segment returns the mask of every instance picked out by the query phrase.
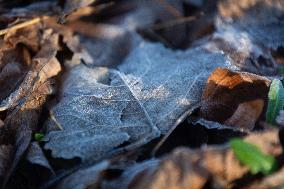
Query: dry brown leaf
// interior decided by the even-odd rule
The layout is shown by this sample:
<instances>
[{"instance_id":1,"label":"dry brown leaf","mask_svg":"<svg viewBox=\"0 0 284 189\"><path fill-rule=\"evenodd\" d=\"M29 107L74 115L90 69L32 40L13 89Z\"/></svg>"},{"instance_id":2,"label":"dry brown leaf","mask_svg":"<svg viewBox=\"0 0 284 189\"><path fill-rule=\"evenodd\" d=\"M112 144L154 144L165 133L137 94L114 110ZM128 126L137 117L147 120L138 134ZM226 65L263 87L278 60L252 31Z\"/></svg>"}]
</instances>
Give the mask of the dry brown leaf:
<instances>
[{"instance_id":1,"label":"dry brown leaf","mask_svg":"<svg viewBox=\"0 0 284 189\"><path fill-rule=\"evenodd\" d=\"M200 109L200 116L208 120L214 121L230 125L239 128L250 130L254 128L256 122L259 118L263 110L263 108L267 100L267 96L269 88L270 81L264 77L258 76L257 75L244 72L235 72L225 69L217 68L211 75L208 79L205 89L203 93L203 100L202 105Z\"/></svg>"},{"instance_id":2,"label":"dry brown leaf","mask_svg":"<svg viewBox=\"0 0 284 189\"><path fill-rule=\"evenodd\" d=\"M200 167L198 162L200 153L190 150L186 148L179 148L170 154L161 159L153 160L149 160L133 166L126 170L118 180L109 182L110 183L103 183L105 184L103 188L107 188L112 189L116 188L119 184L122 189L162 189L166 188L177 189L189 189L187 188L197 189L202 188L205 184L209 176L208 171Z\"/></svg>"},{"instance_id":3,"label":"dry brown leaf","mask_svg":"<svg viewBox=\"0 0 284 189\"><path fill-rule=\"evenodd\" d=\"M20 66L26 64L26 70L22 71L21 67L17 67L22 79L16 83L17 85L10 93L1 103L1 110L8 110L7 115L4 121L4 125L1 131L0 139L1 143L8 143L13 145L12 152L9 158L11 163L7 164L7 168L3 182L3 187L5 187L22 156L30 144L32 133L36 129L42 106L45 102L47 97L52 91L52 87L49 79L59 73L61 69L61 66L55 57L58 50L58 34L54 34L52 30L47 30L41 31L41 25L35 25L33 26L8 33L5 37L4 45L12 54L20 49L23 55L19 62L14 63L10 61L13 56L8 57L5 50L2 55L2 60L7 58L6 62L2 61L1 64L5 64L5 68L11 64L9 63ZM3 80L3 82L7 82L7 80ZM15 67L11 70L14 71ZM36 54L33 57L32 54Z\"/></svg>"},{"instance_id":4,"label":"dry brown leaf","mask_svg":"<svg viewBox=\"0 0 284 189\"><path fill-rule=\"evenodd\" d=\"M195 150L193 150L186 148L178 148L168 155L160 159L146 161L130 167L116 180L104 183L104 188L115 188L119 183L122 189L137 189L152 188L158 189L162 188L181 189L186 189L190 188L199 189L203 188L208 181L211 180L211 184L218 188L230 188L236 185L235 181L241 179L249 172L249 168L241 164L236 158L229 146L225 145L221 146L210 146ZM278 130L272 130L261 133L252 134L244 138L244 140L257 146L265 153L275 156L282 154L282 149L278 137Z\"/></svg>"},{"instance_id":5,"label":"dry brown leaf","mask_svg":"<svg viewBox=\"0 0 284 189\"><path fill-rule=\"evenodd\" d=\"M275 173L265 177L250 184L245 188L250 189L256 189L254 188L263 189L268 189L275 188L273 189L279 188L283 188L284 182L284 167L282 167L279 171Z\"/></svg>"},{"instance_id":6,"label":"dry brown leaf","mask_svg":"<svg viewBox=\"0 0 284 189\"><path fill-rule=\"evenodd\" d=\"M239 104L238 107L232 116L223 123L226 125L231 125L235 126L239 128L246 128L250 130L252 130L254 127L257 120L261 114L263 110L264 104L264 100L262 99L257 99L255 100L254 100L242 103Z\"/></svg>"},{"instance_id":7,"label":"dry brown leaf","mask_svg":"<svg viewBox=\"0 0 284 189\"><path fill-rule=\"evenodd\" d=\"M219 11L220 15L227 18L231 18L235 19L243 17L243 19L247 19L245 17L248 12L253 8L258 7L255 9L265 9L268 11L270 10L266 7L273 8L271 7L278 8L279 8L279 10L284 7L284 2L281 0L221 0L218 6ZM266 12L258 12L257 14L259 15L266 14ZM271 18L266 18L269 19Z\"/></svg>"}]
</instances>

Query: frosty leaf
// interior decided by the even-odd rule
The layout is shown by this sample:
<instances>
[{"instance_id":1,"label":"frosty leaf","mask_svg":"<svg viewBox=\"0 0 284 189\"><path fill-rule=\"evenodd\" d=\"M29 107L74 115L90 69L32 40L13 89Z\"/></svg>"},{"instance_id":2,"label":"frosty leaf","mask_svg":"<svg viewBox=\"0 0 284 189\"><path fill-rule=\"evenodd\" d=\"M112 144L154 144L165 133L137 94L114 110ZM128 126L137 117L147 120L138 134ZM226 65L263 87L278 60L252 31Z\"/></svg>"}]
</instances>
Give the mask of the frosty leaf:
<instances>
[{"instance_id":1,"label":"frosty leaf","mask_svg":"<svg viewBox=\"0 0 284 189\"><path fill-rule=\"evenodd\" d=\"M281 110L283 109L284 101L284 91L283 86L280 80L276 79L274 79L271 84L268 96L269 100L268 102L268 106L266 114L266 120L268 123L275 124L276 118Z\"/></svg>"},{"instance_id":2,"label":"frosty leaf","mask_svg":"<svg viewBox=\"0 0 284 189\"><path fill-rule=\"evenodd\" d=\"M70 158L79 157L85 160L91 158L95 159L101 157L112 150L119 145L127 141L133 146L141 145L156 137L161 133L166 133L180 116L199 102L203 87L206 79L212 70L219 66L225 66L226 58L221 54L215 53L211 53L201 48L192 49L184 52L180 51L175 52L165 48L161 44L142 43L139 47L134 50L117 70L102 68L91 69L84 66L80 65L72 69L64 83L63 93L60 101L52 110L55 118L59 124L63 127L64 131L52 131L46 135L47 144L45 146L46 149L51 149L54 157ZM50 128L56 124L50 121Z\"/></svg>"},{"instance_id":3,"label":"frosty leaf","mask_svg":"<svg viewBox=\"0 0 284 189\"><path fill-rule=\"evenodd\" d=\"M13 148L12 145L5 145L1 144L0 147L0 185L2 185L4 179L8 168L9 168L10 159Z\"/></svg>"},{"instance_id":4,"label":"frosty leaf","mask_svg":"<svg viewBox=\"0 0 284 189\"><path fill-rule=\"evenodd\" d=\"M32 142L29 147L27 153L26 159L32 164L38 165L44 167L50 171L52 173L54 173L53 170L45 156L38 142Z\"/></svg>"},{"instance_id":5,"label":"frosty leaf","mask_svg":"<svg viewBox=\"0 0 284 189\"><path fill-rule=\"evenodd\" d=\"M87 168L79 170L70 175L62 180L56 187L56 189L85 189L90 187L91 188L98 186L104 175L104 171L108 168L110 163L107 161L103 161L99 163L91 166Z\"/></svg>"},{"instance_id":6,"label":"frosty leaf","mask_svg":"<svg viewBox=\"0 0 284 189\"><path fill-rule=\"evenodd\" d=\"M218 3L219 15L216 20L216 26L217 30L214 34L213 39L213 45L226 53L244 70L264 75L273 75L278 74L279 70L278 71L279 66L273 57L271 52L276 50L284 45L284 23L282 20L284 13L284 3L278 0L248 0L244 1L232 0L223 0Z\"/></svg>"},{"instance_id":7,"label":"frosty leaf","mask_svg":"<svg viewBox=\"0 0 284 189\"><path fill-rule=\"evenodd\" d=\"M82 45L92 58L92 61L90 61L89 65L98 66L115 66L121 62L133 48L138 46L139 42L141 41L141 37L135 32L127 30L119 26L107 24L100 24L92 25L81 22L75 22L74 25L74 29L90 37L80 36L80 42L84 45ZM87 30L89 32L83 32Z\"/></svg>"},{"instance_id":8,"label":"frosty leaf","mask_svg":"<svg viewBox=\"0 0 284 189\"><path fill-rule=\"evenodd\" d=\"M237 0L226 0L219 3L219 12L222 17L228 19L233 19L229 22L225 21L226 25L231 25L244 31L246 31L248 36L252 39L271 49L276 49L284 45L284 24L283 20L284 12L284 5L283 1L279 0L248 0L241 3Z\"/></svg>"},{"instance_id":9,"label":"frosty leaf","mask_svg":"<svg viewBox=\"0 0 284 189\"><path fill-rule=\"evenodd\" d=\"M158 22L163 22L176 19L177 17L167 10L166 6L170 6L178 12L182 13L182 0L167 0L162 2L158 1L131 1L121 2L121 5L117 7L116 6L110 7L111 16L101 23L93 23L82 21L75 21L68 24L68 27L81 34L80 37L80 41L82 46L90 56L92 60L87 63L90 66L102 66L113 67L121 63L126 56L130 53L132 49L138 46L141 40L141 36L135 30L149 29L154 24ZM176 46L184 42L184 38L186 38L186 29L185 24L179 24L174 27L170 27L159 31L159 35L172 46ZM172 32L177 32L180 34L173 37ZM116 12L123 12L123 14L112 15ZM123 8L120 10L124 6L129 7L127 11Z\"/></svg>"}]
</instances>

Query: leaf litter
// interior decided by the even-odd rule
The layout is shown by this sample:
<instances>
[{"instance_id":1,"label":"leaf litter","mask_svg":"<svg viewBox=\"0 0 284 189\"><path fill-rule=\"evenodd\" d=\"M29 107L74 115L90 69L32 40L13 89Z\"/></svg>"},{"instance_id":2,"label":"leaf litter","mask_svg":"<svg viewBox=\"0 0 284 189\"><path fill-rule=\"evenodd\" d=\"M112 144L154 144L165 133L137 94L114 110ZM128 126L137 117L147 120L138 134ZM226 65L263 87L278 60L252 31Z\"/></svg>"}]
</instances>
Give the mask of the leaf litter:
<instances>
[{"instance_id":1,"label":"leaf litter","mask_svg":"<svg viewBox=\"0 0 284 189\"><path fill-rule=\"evenodd\" d=\"M169 0L112 2L106 1L79 1L75 0L23 3L19 0L5 2L1 8L0 31L1 35L0 46L0 121L0 182L3 188L178 188L248 188L252 187L267 188L283 186L283 159L282 154L283 134L281 120L283 106L274 106L270 99L275 79L281 79L281 56L283 59L283 2L279 0L222 0L214 2L206 1L175 1ZM252 144L277 161L278 169L270 175L254 174L250 173L249 166L241 163L227 142L233 135L238 136L246 135L243 140ZM196 135L196 140L188 140L184 147L176 146L170 149L167 143L172 138L176 141ZM278 109L273 114L273 121L265 121L265 114L274 109ZM195 133L174 133L181 127ZM155 154L160 148L167 149L162 156ZM43 140L34 139L35 134L42 133ZM282 90L274 91L276 96L282 97ZM274 104L281 104L281 97ZM278 127L270 127L277 122ZM231 133L222 132L229 129ZM277 80L280 86L282 80Z\"/></svg>"}]
</instances>

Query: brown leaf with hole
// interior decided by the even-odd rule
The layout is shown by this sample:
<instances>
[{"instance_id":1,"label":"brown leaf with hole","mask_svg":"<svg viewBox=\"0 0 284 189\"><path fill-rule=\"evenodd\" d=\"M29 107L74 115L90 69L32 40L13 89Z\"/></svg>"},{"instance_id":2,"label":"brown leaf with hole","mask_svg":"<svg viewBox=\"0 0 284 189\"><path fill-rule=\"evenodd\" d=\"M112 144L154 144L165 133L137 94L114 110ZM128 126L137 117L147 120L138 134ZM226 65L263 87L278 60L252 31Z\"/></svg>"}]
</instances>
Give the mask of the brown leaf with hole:
<instances>
[{"instance_id":1,"label":"brown leaf with hole","mask_svg":"<svg viewBox=\"0 0 284 189\"><path fill-rule=\"evenodd\" d=\"M203 98L202 105L200 109L200 116L208 120L218 122L239 128L250 130L254 128L255 124L260 117L267 101L267 96L269 88L270 81L264 77L259 76L254 74L243 72L235 72L225 69L217 68L211 75L208 79L202 98Z\"/></svg>"}]
</instances>

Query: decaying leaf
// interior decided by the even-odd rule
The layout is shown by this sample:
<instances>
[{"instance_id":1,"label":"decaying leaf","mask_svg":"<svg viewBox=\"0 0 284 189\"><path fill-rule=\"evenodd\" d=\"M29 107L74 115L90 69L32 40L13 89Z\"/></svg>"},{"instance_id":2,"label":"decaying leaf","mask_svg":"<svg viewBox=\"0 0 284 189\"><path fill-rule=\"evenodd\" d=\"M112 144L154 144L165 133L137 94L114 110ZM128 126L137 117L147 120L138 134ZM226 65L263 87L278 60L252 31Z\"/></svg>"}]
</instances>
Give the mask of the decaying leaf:
<instances>
[{"instance_id":1,"label":"decaying leaf","mask_svg":"<svg viewBox=\"0 0 284 189\"><path fill-rule=\"evenodd\" d=\"M271 124L275 124L276 122L276 118L281 110L283 109L284 103L284 90L283 85L281 81L277 79L274 79L271 84L270 87L270 89L268 95L268 106L266 114L266 121Z\"/></svg>"},{"instance_id":2,"label":"decaying leaf","mask_svg":"<svg viewBox=\"0 0 284 189\"><path fill-rule=\"evenodd\" d=\"M38 165L43 167L47 169L52 173L54 174L54 172L48 161L45 156L41 148L38 143L39 142L32 142L29 147L27 153L26 159L32 164Z\"/></svg>"},{"instance_id":3,"label":"decaying leaf","mask_svg":"<svg viewBox=\"0 0 284 189\"><path fill-rule=\"evenodd\" d=\"M261 179L256 181L251 184L246 188L250 188L252 189L258 187L256 188L263 189L279 188L283 187L284 183L284 179L283 166L282 169L279 171L275 173L265 177Z\"/></svg>"},{"instance_id":4,"label":"decaying leaf","mask_svg":"<svg viewBox=\"0 0 284 189\"><path fill-rule=\"evenodd\" d=\"M4 121L4 125L1 129L0 139L1 143L9 143L13 145L12 153L10 157L11 161L7 166L5 177L3 181L3 187L7 184L11 175L15 169L22 156L28 147L32 137L32 133L36 128L42 107L48 95L52 92L50 83L48 79L58 74L61 68L60 64L55 57L58 47L58 35L53 33L52 30L46 30L41 33L39 24L29 28L25 28L21 30L13 31L5 36L5 40L3 43L3 51L1 64L5 66L5 68L10 64L10 60L14 61L12 56L9 57L6 53L5 48L13 54L18 49L23 53L22 57L14 62L16 67L18 63L18 71L20 74L21 80L10 80L16 84L13 89L7 97L1 101L1 111L5 110L8 111L7 115ZM11 82L8 80L3 80L3 82ZM26 66L22 70L22 65ZM31 56L32 52L36 55Z\"/></svg>"},{"instance_id":5,"label":"decaying leaf","mask_svg":"<svg viewBox=\"0 0 284 189\"><path fill-rule=\"evenodd\" d=\"M105 161L103 161L99 163L84 169L79 170L62 180L56 187L56 189L78 189L95 188L93 189L99 188L101 181L104 175L104 171L109 167L110 163L111 162Z\"/></svg>"},{"instance_id":6,"label":"decaying leaf","mask_svg":"<svg viewBox=\"0 0 284 189\"><path fill-rule=\"evenodd\" d=\"M200 109L200 113L201 117L209 120L218 122L235 127L250 130L254 128L256 122L262 113L263 111L264 105L267 101L267 96L269 88L270 81L264 77L244 72L235 72L225 69L217 68L211 75L208 79L205 89L202 96L203 100L202 105Z\"/></svg>"},{"instance_id":7,"label":"decaying leaf","mask_svg":"<svg viewBox=\"0 0 284 189\"><path fill-rule=\"evenodd\" d=\"M8 165L10 164L10 159L12 151L12 145L0 145L0 185L4 184L3 183L3 181L5 177L5 175L9 167Z\"/></svg>"},{"instance_id":8,"label":"decaying leaf","mask_svg":"<svg viewBox=\"0 0 284 189\"><path fill-rule=\"evenodd\" d=\"M78 32L80 37L80 42L82 46L91 57L91 61L86 62L90 66L100 66L115 67L123 61L126 56L130 53L132 49L137 47L142 40L142 37L138 34L136 30L141 30L150 32L152 37L159 41L163 41L171 46L177 46L182 43L186 36L186 24L179 24L174 27L165 28L158 31L160 32L151 30L151 26L155 24L174 20L183 16L182 0L164 0L144 1L139 1L123 2L118 6L109 7L110 18L106 19L99 23L88 22L79 20L73 22L67 23L67 27L74 31ZM180 34L173 38L172 32L177 32ZM117 12L121 12L124 14L112 15L112 14Z\"/></svg>"},{"instance_id":9,"label":"decaying leaf","mask_svg":"<svg viewBox=\"0 0 284 189\"><path fill-rule=\"evenodd\" d=\"M90 69L82 65L75 67L69 74L64 83L64 87L60 102L52 110L56 119L64 129L63 131L52 131L46 135L48 142L44 148L52 150L53 156L67 158L79 157L83 159L94 158L99 158L116 147L124 142L128 141L135 145L141 145L156 137L161 133L166 133L179 117L186 111L192 108L199 102L204 81L212 70L219 66L226 66L226 58L220 54L216 53L211 53L201 48L197 48L183 52L179 51L175 52L165 48L161 45L146 43L142 43L138 48L134 49L124 63L118 67L118 70L114 70L103 68ZM52 126L51 122L48 126Z\"/></svg>"},{"instance_id":10,"label":"decaying leaf","mask_svg":"<svg viewBox=\"0 0 284 189\"><path fill-rule=\"evenodd\" d=\"M213 38L213 42L211 48L217 47L229 55L243 70L265 75L272 75L279 74L279 65L276 64L275 60L272 56L272 51L284 46L284 26L283 22L284 8L284 3L280 0L247 0L239 2L238 0L222 0L218 5L220 17L216 21L217 32L214 33Z\"/></svg>"},{"instance_id":11,"label":"decaying leaf","mask_svg":"<svg viewBox=\"0 0 284 189\"><path fill-rule=\"evenodd\" d=\"M103 188L107 188L112 189L116 188L118 183L120 183L120 188L123 189L144 189L142 188L155 189L170 188L183 189L190 188L194 189L198 189L202 188L205 184L209 176L208 171L198 166L199 159L197 153L193 154L191 150L185 148L181 148L176 150L169 155L163 158L154 160L149 160L135 165L126 170L121 176L118 180L112 181L108 183L105 183Z\"/></svg>"},{"instance_id":12,"label":"decaying leaf","mask_svg":"<svg viewBox=\"0 0 284 189\"><path fill-rule=\"evenodd\" d=\"M67 25L75 31L80 33L80 41L81 45L84 49L90 56L91 60L86 63L90 66L101 66L114 67L121 63L123 60L133 48L137 47L142 40L140 36L136 32L131 30L128 28L124 28L119 25L111 24L91 24L80 21L75 21L77 22L72 22Z\"/></svg>"},{"instance_id":13,"label":"decaying leaf","mask_svg":"<svg viewBox=\"0 0 284 189\"><path fill-rule=\"evenodd\" d=\"M196 150L191 150L187 148L179 148L175 150L170 154L160 159L150 160L139 163L128 168L123 173L118 179L104 183L104 188L116 188L118 184L122 188L134 189L141 188L175 188L179 189L190 188L203 188L210 178L213 179L212 185L218 188L230 188L234 186L236 180L240 179L248 173L249 168L241 164L234 154L230 147L225 145L226 146L211 146ZM278 133L275 129L264 133L253 134L245 138L245 141L254 144L265 153L275 156L282 154L282 149L278 137Z\"/></svg>"}]
</instances>

